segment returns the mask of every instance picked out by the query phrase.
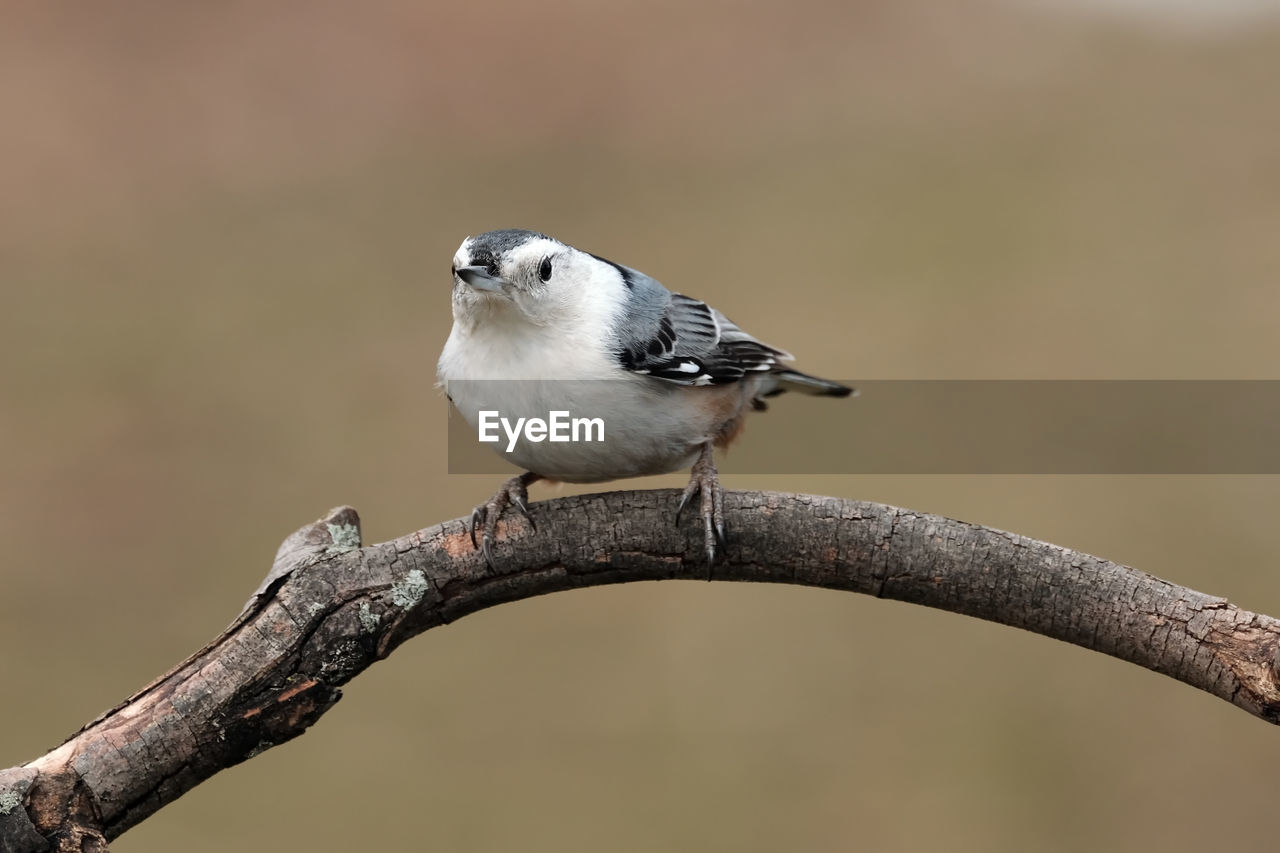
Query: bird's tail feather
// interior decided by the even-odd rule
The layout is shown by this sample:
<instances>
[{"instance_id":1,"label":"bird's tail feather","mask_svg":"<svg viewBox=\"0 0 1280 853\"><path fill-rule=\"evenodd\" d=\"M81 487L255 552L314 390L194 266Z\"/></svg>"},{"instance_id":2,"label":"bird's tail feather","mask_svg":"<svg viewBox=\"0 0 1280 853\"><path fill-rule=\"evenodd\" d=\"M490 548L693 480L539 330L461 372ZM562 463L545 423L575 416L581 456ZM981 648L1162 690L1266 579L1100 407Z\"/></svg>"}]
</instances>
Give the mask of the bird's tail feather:
<instances>
[{"instance_id":1,"label":"bird's tail feather","mask_svg":"<svg viewBox=\"0 0 1280 853\"><path fill-rule=\"evenodd\" d=\"M846 397L856 393L856 389L833 381L824 379L794 370L786 369L772 372L769 377L774 380L775 385L761 396L772 396L791 390L817 396Z\"/></svg>"}]
</instances>

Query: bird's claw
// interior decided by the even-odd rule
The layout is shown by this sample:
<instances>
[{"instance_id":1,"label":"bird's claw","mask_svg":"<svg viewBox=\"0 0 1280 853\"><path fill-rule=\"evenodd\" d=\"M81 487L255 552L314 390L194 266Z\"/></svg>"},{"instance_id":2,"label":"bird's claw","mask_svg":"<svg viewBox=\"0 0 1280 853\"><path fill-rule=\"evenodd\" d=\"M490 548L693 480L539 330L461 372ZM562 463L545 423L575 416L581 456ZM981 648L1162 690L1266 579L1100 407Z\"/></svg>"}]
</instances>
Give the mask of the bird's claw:
<instances>
[{"instance_id":1,"label":"bird's claw","mask_svg":"<svg viewBox=\"0 0 1280 853\"><path fill-rule=\"evenodd\" d=\"M698 490L698 485L692 478L690 482L686 487L682 495L677 508L674 519L676 525L679 525L684 510L690 499Z\"/></svg>"},{"instance_id":2,"label":"bird's claw","mask_svg":"<svg viewBox=\"0 0 1280 853\"><path fill-rule=\"evenodd\" d=\"M522 488L520 492L511 496L511 502L526 520L530 526L532 532L537 533L537 526L531 514L527 503L526 494Z\"/></svg>"},{"instance_id":3,"label":"bird's claw","mask_svg":"<svg viewBox=\"0 0 1280 853\"><path fill-rule=\"evenodd\" d=\"M502 485L490 500L474 509L471 517L470 536L474 548L482 551L486 563L491 569L495 568L492 552L492 545L496 541L497 527L502 515L508 506L514 506L528 522L535 533L537 528L529 509L527 499L527 485L537 479L536 475L525 474L512 478ZM477 527L482 530L477 541Z\"/></svg>"},{"instance_id":4,"label":"bird's claw","mask_svg":"<svg viewBox=\"0 0 1280 853\"><path fill-rule=\"evenodd\" d=\"M704 547L709 565L714 565L718 551L726 548L726 530L723 511L724 495L712 457L709 445L699 457L692 468L690 480L683 493L677 508L675 520L678 525L684 510L695 494L700 496L700 514L702 518L704 531Z\"/></svg>"}]
</instances>

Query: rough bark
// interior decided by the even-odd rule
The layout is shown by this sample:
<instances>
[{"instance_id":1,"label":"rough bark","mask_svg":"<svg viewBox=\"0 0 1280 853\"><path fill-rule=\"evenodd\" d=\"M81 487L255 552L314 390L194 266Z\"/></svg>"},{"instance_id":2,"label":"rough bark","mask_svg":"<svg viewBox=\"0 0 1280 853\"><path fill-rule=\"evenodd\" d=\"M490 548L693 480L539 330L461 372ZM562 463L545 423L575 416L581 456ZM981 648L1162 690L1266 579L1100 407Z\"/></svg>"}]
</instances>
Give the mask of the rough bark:
<instances>
[{"instance_id":1,"label":"rough bark","mask_svg":"<svg viewBox=\"0 0 1280 853\"><path fill-rule=\"evenodd\" d=\"M384 543L361 548L356 511L342 507L291 535L281 547L271 571L235 622L203 649L82 729L54 751L24 765L0 771L0 851L105 851L108 842L215 773L301 734L340 698L340 687L414 635L492 605L570 588L672 578L790 583L857 592L930 606L1027 629L1136 663L1212 693L1271 723L1280 722L1280 694L1276 669L1280 621L1105 560L1001 531L913 511L837 498L752 492L727 494L728 547L722 561L711 569L704 563L700 528L691 521L677 529L671 522L677 492L645 491L566 498L534 505L537 534L516 516L503 522L493 572L474 549L462 520L451 521Z\"/></svg>"}]
</instances>

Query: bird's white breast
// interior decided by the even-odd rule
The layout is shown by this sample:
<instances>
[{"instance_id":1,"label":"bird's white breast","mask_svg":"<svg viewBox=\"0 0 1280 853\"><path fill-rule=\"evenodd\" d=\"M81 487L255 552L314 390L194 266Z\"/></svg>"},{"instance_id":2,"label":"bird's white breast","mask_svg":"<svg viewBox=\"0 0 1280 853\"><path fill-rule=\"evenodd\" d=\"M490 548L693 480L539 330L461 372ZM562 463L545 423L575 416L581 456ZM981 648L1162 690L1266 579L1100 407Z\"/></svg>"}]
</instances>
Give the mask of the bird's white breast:
<instances>
[{"instance_id":1,"label":"bird's white breast","mask_svg":"<svg viewBox=\"0 0 1280 853\"><path fill-rule=\"evenodd\" d=\"M604 424L604 441L539 442L519 441L514 451L506 453L506 439L491 445L518 466L548 478L570 482L592 482L676 471L691 464L700 445L712 439L727 415L736 417L749 401L748 388L733 386L689 388L623 371L602 341L589 333L571 337L558 330L495 315L480 323L456 322L438 363L438 376L460 414L477 434L481 411L499 411L513 424L518 417L546 417L553 411L569 412L571 417L600 418Z\"/></svg>"}]
</instances>

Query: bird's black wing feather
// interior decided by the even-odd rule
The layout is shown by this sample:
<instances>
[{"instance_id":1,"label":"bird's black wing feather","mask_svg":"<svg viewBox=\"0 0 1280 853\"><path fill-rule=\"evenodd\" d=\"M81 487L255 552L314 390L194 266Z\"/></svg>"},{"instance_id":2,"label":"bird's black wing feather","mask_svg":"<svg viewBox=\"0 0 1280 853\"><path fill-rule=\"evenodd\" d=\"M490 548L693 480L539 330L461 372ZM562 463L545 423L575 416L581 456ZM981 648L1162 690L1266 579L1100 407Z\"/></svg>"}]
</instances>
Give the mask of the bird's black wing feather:
<instances>
[{"instance_id":1,"label":"bird's black wing feather","mask_svg":"<svg viewBox=\"0 0 1280 853\"><path fill-rule=\"evenodd\" d=\"M681 294L669 293L669 299L659 312L650 311L642 333L632 335L624 344L619 354L619 360L625 369L662 380L687 385L717 385L735 382L750 373L763 373L777 368L780 362L792 358L788 353L762 343L739 328L720 312L703 302Z\"/></svg>"}]
</instances>

